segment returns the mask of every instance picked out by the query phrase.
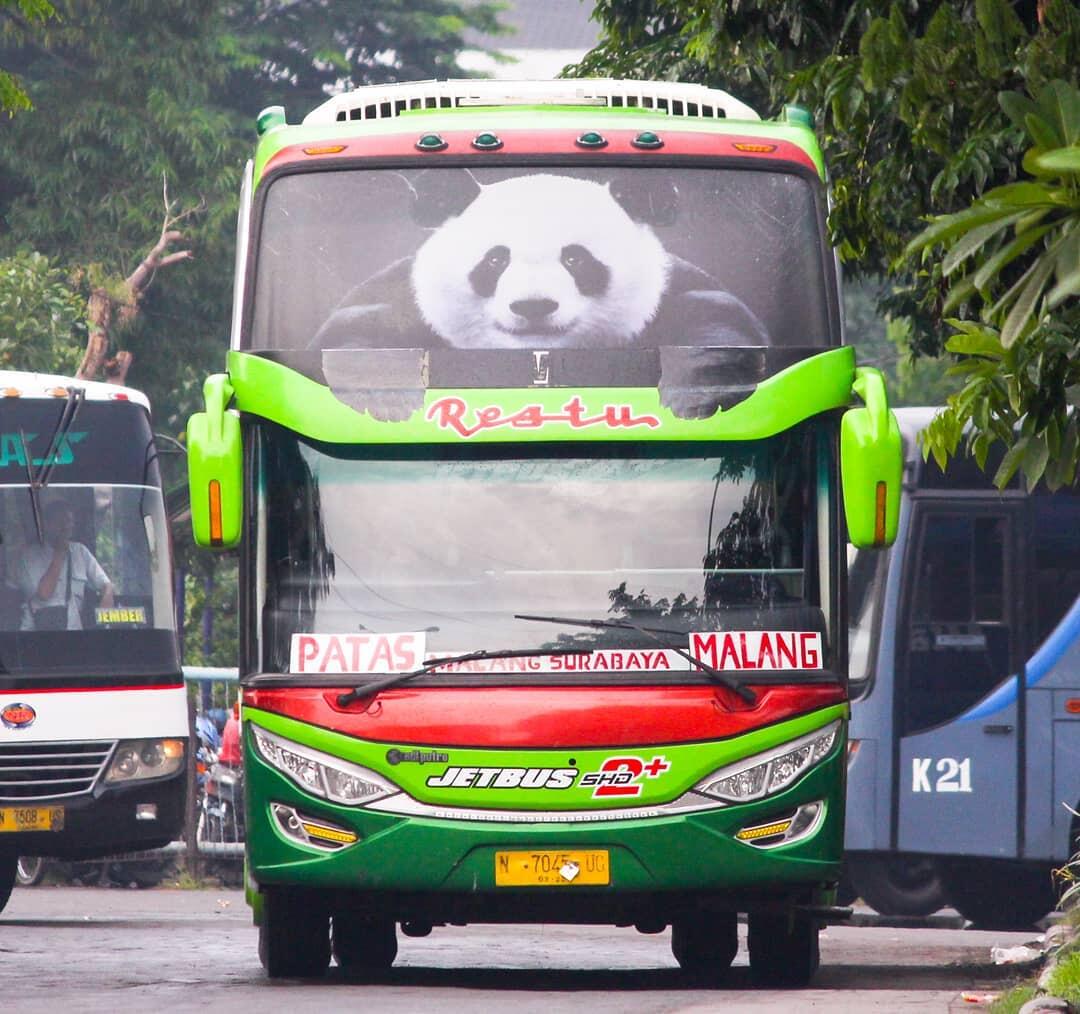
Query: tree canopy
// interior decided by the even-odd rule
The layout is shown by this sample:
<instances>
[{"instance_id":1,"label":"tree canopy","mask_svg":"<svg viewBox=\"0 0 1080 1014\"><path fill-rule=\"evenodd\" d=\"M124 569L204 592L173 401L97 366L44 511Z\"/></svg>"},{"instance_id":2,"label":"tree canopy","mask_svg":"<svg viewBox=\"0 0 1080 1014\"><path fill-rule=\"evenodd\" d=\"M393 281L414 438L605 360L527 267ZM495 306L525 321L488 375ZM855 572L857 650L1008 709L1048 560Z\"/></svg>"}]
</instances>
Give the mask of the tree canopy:
<instances>
[{"instance_id":1,"label":"tree canopy","mask_svg":"<svg viewBox=\"0 0 1080 1014\"><path fill-rule=\"evenodd\" d=\"M829 226L849 275L889 278L881 306L908 329L907 342L913 354L939 354L954 331L947 318L967 316L963 291L947 306L953 281L943 269L943 254L923 256L911 244L931 216L963 213L988 190L1017 182L1024 175L1023 154L1031 143L1024 120L1010 114L1057 81L1075 84L1080 66L1080 9L1068 0L906 0L866 0L860 3L787 0L723 0L706 6L691 0L598 0L594 16L602 28L601 44L569 73L683 79L729 90L771 116L786 102L799 101L812 109L830 173L833 200ZM1028 367L1013 374L1012 389L1029 388L1025 397L1014 396L1011 422L985 407L969 412L991 392L990 386L968 392L966 405L945 429L931 432L930 445L941 455L956 448L957 427L970 422L975 430L1008 442L1025 405L1037 408L1039 429L1053 416L1064 433L1064 399L1053 391L1062 378L1062 350L1077 346L1076 325L1063 317L1071 297L1060 288L1058 304L1032 307L1054 317L1053 329L1029 328L1015 355L1025 350L1032 363L1045 363L1052 331L1059 337L1054 369ZM1001 277L1026 270L1046 249L1047 236L1028 237L1033 242ZM963 357L967 348L957 339L949 351ZM999 103L999 93L1014 93L1018 98ZM1070 257L1069 248L1052 255L1057 259ZM999 253L994 243L987 247L988 257ZM996 373L1003 359L989 364Z\"/></svg>"},{"instance_id":2,"label":"tree canopy","mask_svg":"<svg viewBox=\"0 0 1080 1014\"><path fill-rule=\"evenodd\" d=\"M328 89L392 80L458 74L454 62L468 28L497 31L495 4L443 0L366 0L345 4L295 0L54 0L56 17L43 21L44 0L0 0L0 67L18 77L34 110L16 114L0 135L0 258L31 250L44 254L52 266L94 281L124 303L124 285L158 238L167 215L189 213L180 226L191 260L152 277L121 339L136 361L128 381L146 390L156 407L158 426L178 435L196 403L204 376L223 365L231 298L233 235L241 170L254 147L254 117L268 104L284 104L297 118L324 98Z\"/></svg>"},{"instance_id":3,"label":"tree canopy","mask_svg":"<svg viewBox=\"0 0 1080 1014\"><path fill-rule=\"evenodd\" d=\"M0 106L13 114L0 132L0 366L72 372L97 321L94 308L113 306L113 338L135 360L127 382L146 391L155 409L155 429L178 438L198 403L204 377L224 366L232 291L235 217L242 167L255 148L254 118L265 105L284 104L296 120L324 98L328 90L401 79L463 76L454 63L468 28L489 35L497 32L497 4L467 0L362 0L332 4L314 0L0 0ZM188 661L229 662L236 640L220 624L236 585L222 575L235 561L192 555L184 525L175 530L181 570L199 574L186 585ZM178 231L172 254L158 243L167 231ZM175 252L193 254L162 270ZM214 615L219 620L215 637L208 634Z\"/></svg>"}]
</instances>

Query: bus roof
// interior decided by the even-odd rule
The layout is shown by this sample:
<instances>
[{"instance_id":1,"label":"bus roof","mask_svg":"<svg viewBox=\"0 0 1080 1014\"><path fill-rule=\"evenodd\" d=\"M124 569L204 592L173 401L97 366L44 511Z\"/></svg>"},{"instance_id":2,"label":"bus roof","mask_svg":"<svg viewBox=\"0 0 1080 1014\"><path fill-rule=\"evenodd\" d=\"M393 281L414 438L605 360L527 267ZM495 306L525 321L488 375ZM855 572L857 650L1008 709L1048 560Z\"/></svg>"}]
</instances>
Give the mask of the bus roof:
<instances>
[{"instance_id":1,"label":"bus roof","mask_svg":"<svg viewBox=\"0 0 1080 1014\"><path fill-rule=\"evenodd\" d=\"M88 401L128 401L136 403L149 411L149 402L145 394L133 388L109 383L78 379L67 376L24 371L4 370L0 372L0 396L7 398L25 397L34 398L64 398L72 387L82 388Z\"/></svg>"},{"instance_id":2,"label":"bus roof","mask_svg":"<svg viewBox=\"0 0 1080 1014\"><path fill-rule=\"evenodd\" d=\"M757 121L761 118L753 109L726 92L695 84L607 79L564 79L533 81L453 79L372 85L334 95L303 118L305 125L359 119L383 119L414 111L459 108L526 106L571 106L650 109L670 115Z\"/></svg>"},{"instance_id":3,"label":"bus roof","mask_svg":"<svg viewBox=\"0 0 1080 1014\"><path fill-rule=\"evenodd\" d=\"M763 121L753 109L724 91L693 84L602 79L563 79L543 81L453 80L371 85L335 95L307 114L301 124L287 124L284 108L275 105L261 112L257 122L260 138L253 176L257 184L270 162L312 163L368 156L426 158L437 164L441 156L465 155L477 161L493 150L508 155L538 153L588 155L592 150L647 159L652 151L672 155L704 155L796 162L824 177L824 165L807 110L786 106L782 119ZM501 143L484 148L471 143L479 131L499 131ZM627 137L605 136L596 143L581 140L590 132L626 131ZM658 134L659 143L643 145L629 141L646 133ZM428 146L417 141L438 132L447 143Z\"/></svg>"}]
</instances>

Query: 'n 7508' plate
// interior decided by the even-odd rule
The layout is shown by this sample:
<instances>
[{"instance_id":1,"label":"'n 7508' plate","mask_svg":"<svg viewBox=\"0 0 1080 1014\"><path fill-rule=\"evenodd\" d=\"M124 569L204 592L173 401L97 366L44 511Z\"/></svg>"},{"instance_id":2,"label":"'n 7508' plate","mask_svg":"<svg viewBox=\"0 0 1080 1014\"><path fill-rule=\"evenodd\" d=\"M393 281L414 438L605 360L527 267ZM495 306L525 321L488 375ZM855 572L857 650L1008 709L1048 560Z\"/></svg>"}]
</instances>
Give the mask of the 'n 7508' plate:
<instances>
[{"instance_id":1,"label":"'n 7508' plate","mask_svg":"<svg viewBox=\"0 0 1080 1014\"><path fill-rule=\"evenodd\" d=\"M0 832L61 831L64 826L64 807L9 807L0 809Z\"/></svg>"}]
</instances>

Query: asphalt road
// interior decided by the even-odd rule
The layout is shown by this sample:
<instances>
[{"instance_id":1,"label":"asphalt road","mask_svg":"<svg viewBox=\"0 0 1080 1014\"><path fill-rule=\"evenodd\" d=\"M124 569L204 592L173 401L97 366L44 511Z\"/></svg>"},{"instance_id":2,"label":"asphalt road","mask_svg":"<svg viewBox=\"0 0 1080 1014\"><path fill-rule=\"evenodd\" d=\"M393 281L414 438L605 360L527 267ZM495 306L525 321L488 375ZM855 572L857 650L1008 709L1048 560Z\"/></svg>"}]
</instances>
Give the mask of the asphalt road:
<instances>
[{"instance_id":1,"label":"asphalt road","mask_svg":"<svg viewBox=\"0 0 1080 1014\"><path fill-rule=\"evenodd\" d=\"M16 889L0 920L0 1008L12 1011L230 1011L287 1012L342 1010L454 1012L511 1010L516 1014L565 1011L611 1012L774 1011L887 1012L977 1010L962 994L1000 991L1017 969L993 965L990 948L1015 946L1034 939L1038 933L1001 933L931 927L859 926L831 927L821 936L822 967L811 988L797 992L752 988L743 948L724 987L708 991L685 981L670 953L670 935L643 936L632 930L584 927L483 926L437 929L426 939L401 938L396 966L376 984L347 983L333 967L324 981L267 981L257 959L257 935L240 891L45 887Z\"/></svg>"}]
</instances>

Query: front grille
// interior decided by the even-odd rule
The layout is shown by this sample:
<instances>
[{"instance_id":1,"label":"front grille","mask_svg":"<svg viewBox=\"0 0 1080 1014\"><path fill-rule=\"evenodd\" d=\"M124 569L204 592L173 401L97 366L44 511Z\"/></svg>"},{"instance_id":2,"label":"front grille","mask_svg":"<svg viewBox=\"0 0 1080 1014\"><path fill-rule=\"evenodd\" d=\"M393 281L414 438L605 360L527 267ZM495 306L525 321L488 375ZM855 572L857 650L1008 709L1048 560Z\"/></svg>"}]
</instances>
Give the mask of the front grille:
<instances>
[{"instance_id":1,"label":"front grille","mask_svg":"<svg viewBox=\"0 0 1080 1014\"><path fill-rule=\"evenodd\" d=\"M90 742L67 742L0 745L0 800L9 801L35 800L75 795L90 791L103 769L115 745L115 741L94 741Z\"/></svg>"}]
</instances>

